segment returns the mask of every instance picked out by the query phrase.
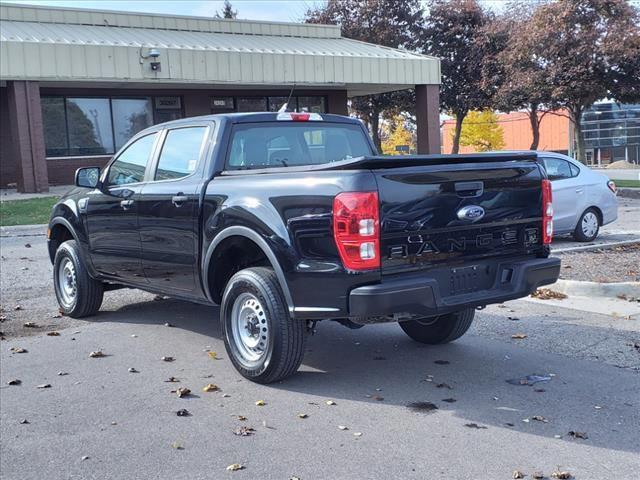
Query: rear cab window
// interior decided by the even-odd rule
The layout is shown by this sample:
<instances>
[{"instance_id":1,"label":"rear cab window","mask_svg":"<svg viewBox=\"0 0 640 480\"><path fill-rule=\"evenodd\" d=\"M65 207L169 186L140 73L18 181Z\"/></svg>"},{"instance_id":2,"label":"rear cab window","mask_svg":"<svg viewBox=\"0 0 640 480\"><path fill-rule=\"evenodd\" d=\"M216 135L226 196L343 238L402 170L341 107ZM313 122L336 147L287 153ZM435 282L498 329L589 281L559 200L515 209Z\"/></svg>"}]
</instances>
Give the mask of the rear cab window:
<instances>
[{"instance_id":1,"label":"rear cab window","mask_svg":"<svg viewBox=\"0 0 640 480\"><path fill-rule=\"evenodd\" d=\"M373 154L367 138L361 127L355 124L309 121L311 122L273 122L238 124L233 127L227 161L227 169L232 170L274 168L326 164Z\"/></svg>"}]
</instances>

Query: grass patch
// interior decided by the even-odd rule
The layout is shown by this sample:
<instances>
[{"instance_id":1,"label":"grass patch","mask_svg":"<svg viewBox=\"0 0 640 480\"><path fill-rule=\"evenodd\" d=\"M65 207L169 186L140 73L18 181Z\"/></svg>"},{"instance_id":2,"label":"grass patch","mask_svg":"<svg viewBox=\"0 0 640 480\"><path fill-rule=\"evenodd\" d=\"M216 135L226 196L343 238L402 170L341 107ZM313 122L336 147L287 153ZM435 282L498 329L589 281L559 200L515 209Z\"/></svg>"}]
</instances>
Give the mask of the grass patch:
<instances>
[{"instance_id":1,"label":"grass patch","mask_svg":"<svg viewBox=\"0 0 640 480\"><path fill-rule=\"evenodd\" d=\"M617 187L623 187L640 188L640 180L632 180L627 179L623 180L614 180L615 183Z\"/></svg>"},{"instance_id":2,"label":"grass patch","mask_svg":"<svg viewBox=\"0 0 640 480\"><path fill-rule=\"evenodd\" d=\"M0 202L0 226L28 225L33 224L44 224L48 223L53 205L58 201L58 197L46 197L21 200L6 201Z\"/></svg>"}]
</instances>

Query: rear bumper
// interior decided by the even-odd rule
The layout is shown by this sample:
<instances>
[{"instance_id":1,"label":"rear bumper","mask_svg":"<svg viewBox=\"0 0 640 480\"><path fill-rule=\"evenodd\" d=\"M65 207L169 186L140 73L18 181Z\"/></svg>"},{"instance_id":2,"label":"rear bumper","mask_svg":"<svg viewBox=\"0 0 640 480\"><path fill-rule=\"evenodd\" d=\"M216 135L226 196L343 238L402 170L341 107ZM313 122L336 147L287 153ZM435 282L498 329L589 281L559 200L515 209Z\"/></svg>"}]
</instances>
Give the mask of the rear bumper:
<instances>
[{"instance_id":1,"label":"rear bumper","mask_svg":"<svg viewBox=\"0 0 640 480\"><path fill-rule=\"evenodd\" d=\"M551 284L558 279L561 261L557 258L533 259L529 258L524 260L499 262L496 269L495 280L490 288L449 295L449 285L443 285L444 274L450 275L451 269L439 270L436 275L430 272L384 280L378 284L359 287L352 290L349 296L349 315L353 317L360 316L365 317L389 315L396 313L408 313L428 316L442 314L466 308L502 302L526 296L540 286Z\"/></svg>"}]
</instances>

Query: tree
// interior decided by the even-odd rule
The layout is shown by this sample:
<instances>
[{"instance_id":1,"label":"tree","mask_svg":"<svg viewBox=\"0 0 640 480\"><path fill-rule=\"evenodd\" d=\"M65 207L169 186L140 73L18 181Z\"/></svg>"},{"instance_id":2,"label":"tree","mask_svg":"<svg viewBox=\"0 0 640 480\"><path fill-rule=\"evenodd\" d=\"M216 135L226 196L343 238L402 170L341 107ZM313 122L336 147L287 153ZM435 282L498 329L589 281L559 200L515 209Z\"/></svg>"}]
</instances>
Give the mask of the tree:
<instances>
[{"instance_id":1,"label":"tree","mask_svg":"<svg viewBox=\"0 0 640 480\"><path fill-rule=\"evenodd\" d=\"M415 151L415 143L412 132L406 128L405 121L402 117L398 115L389 123L385 137L382 143L382 154L389 155L408 154L412 151ZM410 151L404 151L400 152L395 148L399 146L408 146Z\"/></svg>"},{"instance_id":2,"label":"tree","mask_svg":"<svg viewBox=\"0 0 640 480\"><path fill-rule=\"evenodd\" d=\"M221 13L216 12L215 16L217 18L232 19L236 19L237 17L238 11L233 9L231 2L228 0L224 0L223 8Z\"/></svg>"},{"instance_id":3,"label":"tree","mask_svg":"<svg viewBox=\"0 0 640 480\"><path fill-rule=\"evenodd\" d=\"M428 4L428 14L422 34L423 53L441 58L441 75L440 100L442 109L453 114L456 119L452 153L458 153L463 120L470 110L488 108L493 91L484 83L483 70L483 63L486 59L487 46L483 28L491 21L492 16L484 12L476 0L430 0Z\"/></svg>"},{"instance_id":4,"label":"tree","mask_svg":"<svg viewBox=\"0 0 640 480\"><path fill-rule=\"evenodd\" d=\"M473 147L475 151L483 152L502 149L505 145L504 140L503 129L498 123L498 116L490 110L472 111L468 113L462 125L460 137L460 145Z\"/></svg>"},{"instance_id":5,"label":"tree","mask_svg":"<svg viewBox=\"0 0 640 480\"><path fill-rule=\"evenodd\" d=\"M414 49L422 22L423 13L419 0L328 0L326 5L308 10L305 15L306 23L339 24L344 37L394 48ZM351 98L351 108L368 125L377 148L381 150L380 127L380 116L390 118L402 111L415 109L411 91L402 91Z\"/></svg>"},{"instance_id":6,"label":"tree","mask_svg":"<svg viewBox=\"0 0 640 480\"><path fill-rule=\"evenodd\" d=\"M519 47L533 67L543 70L545 79L551 87L551 102L553 106L566 108L574 129L576 141L575 150L579 160L584 162L584 141L580 120L582 115L595 101L608 97L620 101L637 101L640 97L640 32L637 11L625 0L561 0L541 5L532 13L530 21L521 26Z\"/></svg>"}]
</instances>

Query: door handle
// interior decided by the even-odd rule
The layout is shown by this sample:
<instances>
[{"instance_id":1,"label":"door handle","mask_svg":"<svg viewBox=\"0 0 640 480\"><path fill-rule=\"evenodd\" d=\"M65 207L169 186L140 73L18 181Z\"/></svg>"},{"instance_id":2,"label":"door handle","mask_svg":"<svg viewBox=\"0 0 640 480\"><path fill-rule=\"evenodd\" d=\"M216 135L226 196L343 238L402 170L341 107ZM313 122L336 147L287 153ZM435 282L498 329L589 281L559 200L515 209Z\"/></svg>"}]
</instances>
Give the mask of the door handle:
<instances>
[{"instance_id":1,"label":"door handle","mask_svg":"<svg viewBox=\"0 0 640 480\"><path fill-rule=\"evenodd\" d=\"M124 209L126 210L128 209L134 204L134 200L123 200L120 202L120 206Z\"/></svg>"},{"instance_id":2,"label":"door handle","mask_svg":"<svg viewBox=\"0 0 640 480\"><path fill-rule=\"evenodd\" d=\"M576 193L583 193L584 189L582 188L578 188L580 189L576 189Z\"/></svg>"},{"instance_id":3,"label":"door handle","mask_svg":"<svg viewBox=\"0 0 640 480\"><path fill-rule=\"evenodd\" d=\"M188 197L184 195L179 195L181 194L172 197L172 203L177 207L181 207L185 201L186 202L188 199Z\"/></svg>"}]
</instances>

